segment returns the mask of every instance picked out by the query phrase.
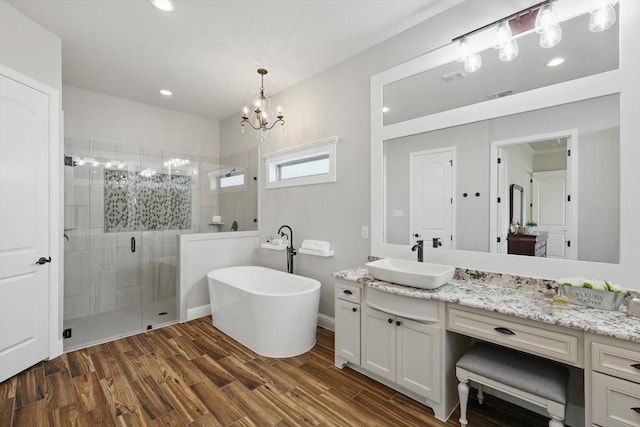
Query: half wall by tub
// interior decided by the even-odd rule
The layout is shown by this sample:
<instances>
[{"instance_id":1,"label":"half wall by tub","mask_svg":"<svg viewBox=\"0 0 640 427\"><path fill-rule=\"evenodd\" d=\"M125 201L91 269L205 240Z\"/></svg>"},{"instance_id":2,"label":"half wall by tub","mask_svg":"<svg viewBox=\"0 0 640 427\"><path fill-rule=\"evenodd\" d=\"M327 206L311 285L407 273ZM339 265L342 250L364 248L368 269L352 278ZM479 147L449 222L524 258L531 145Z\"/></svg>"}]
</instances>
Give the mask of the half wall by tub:
<instances>
[{"instance_id":1,"label":"half wall by tub","mask_svg":"<svg viewBox=\"0 0 640 427\"><path fill-rule=\"evenodd\" d=\"M213 322L215 327L260 355L276 358L292 357L309 351L315 344L316 331L320 292L320 282L313 279L263 267L253 266L237 266L217 269L208 273L208 284Z\"/></svg>"}]
</instances>

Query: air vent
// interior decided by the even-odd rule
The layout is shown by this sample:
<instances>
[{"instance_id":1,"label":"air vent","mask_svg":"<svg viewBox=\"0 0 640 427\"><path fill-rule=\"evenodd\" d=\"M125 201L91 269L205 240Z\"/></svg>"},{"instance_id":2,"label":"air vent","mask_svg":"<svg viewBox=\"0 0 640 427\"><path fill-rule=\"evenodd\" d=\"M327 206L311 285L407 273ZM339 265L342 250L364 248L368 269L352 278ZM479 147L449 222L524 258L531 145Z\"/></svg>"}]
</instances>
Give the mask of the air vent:
<instances>
[{"instance_id":1,"label":"air vent","mask_svg":"<svg viewBox=\"0 0 640 427\"><path fill-rule=\"evenodd\" d=\"M510 95L514 93L514 91L512 90L506 90L504 91L503 91L488 95L488 98L491 99L495 99L505 97Z\"/></svg>"},{"instance_id":2,"label":"air vent","mask_svg":"<svg viewBox=\"0 0 640 427\"><path fill-rule=\"evenodd\" d=\"M441 78L446 82L450 82L466 77L466 73L463 71L455 71L450 73L442 75Z\"/></svg>"}]
</instances>

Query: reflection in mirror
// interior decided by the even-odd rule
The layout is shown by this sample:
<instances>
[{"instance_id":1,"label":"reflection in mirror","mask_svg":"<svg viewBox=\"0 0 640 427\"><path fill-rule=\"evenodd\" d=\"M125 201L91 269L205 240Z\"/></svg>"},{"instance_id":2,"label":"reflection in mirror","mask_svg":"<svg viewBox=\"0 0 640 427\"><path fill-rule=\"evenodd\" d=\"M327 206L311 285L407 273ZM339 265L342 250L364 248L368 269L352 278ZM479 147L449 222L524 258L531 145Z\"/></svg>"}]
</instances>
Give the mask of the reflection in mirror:
<instances>
[{"instance_id":1,"label":"reflection in mirror","mask_svg":"<svg viewBox=\"0 0 640 427\"><path fill-rule=\"evenodd\" d=\"M517 40L519 44L519 55L510 62L499 61L497 50L491 49L481 52L483 67L475 73L465 72L463 63L455 61L423 72L385 86L383 94L384 116L384 126L395 123L485 101L619 68L619 32L618 21L608 30L601 32L591 32L588 28L590 13L562 22L563 40L553 48L543 49L538 44L539 35L534 32L523 33ZM564 58L565 62L556 67L544 66L553 58Z\"/></svg>"},{"instance_id":2,"label":"reflection in mirror","mask_svg":"<svg viewBox=\"0 0 640 427\"><path fill-rule=\"evenodd\" d=\"M572 247L577 260L619 263L619 187L619 94L602 97L430 132L384 141L384 226L383 239L385 243L407 245L413 242L412 233L416 217L421 217L436 194L438 203L442 201L443 188L429 188L431 182L445 182L440 175L411 176L416 169L412 162L416 152L449 152L454 154L449 167L452 175L450 213L430 216L434 229L450 237L450 248L486 252L497 250L493 245L498 236L489 236L489 224L497 224L498 233L507 235L510 221L508 211L509 185L516 183L523 187L523 221L536 220L541 227L550 211L554 216L557 211L538 210L533 180L539 174L568 172L567 159L571 158L575 163L577 182L568 182L565 188L571 199L561 210L574 209L576 213L573 228L575 236ZM490 149L502 149L501 173L495 173L499 182L490 182L491 169L497 170L498 164L490 165ZM504 201L496 211L502 213L490 219L490 188L497 189ZM411 198L415 188L421 188L428 203L414 203ZM568 156L567 139L578 156ZM564 135L571 138L544 139L545 135ZM432 236L423 233L422 240L430 240Z\"/></svg>"},{"instance_id":3,"label":"reflection in mirror","mask_svg":"<svg viewBox=\"0 0 640 427\"><path fill-rule=\"evenodd\" d=\"M523 187L519 185L515 184L510 184L510 197L509 218L511 218L511 225L525 225L523 215L524 210ZM510 229L510 233L515 233L519 230L515 229Z\"/></svg>"}]
</instances>

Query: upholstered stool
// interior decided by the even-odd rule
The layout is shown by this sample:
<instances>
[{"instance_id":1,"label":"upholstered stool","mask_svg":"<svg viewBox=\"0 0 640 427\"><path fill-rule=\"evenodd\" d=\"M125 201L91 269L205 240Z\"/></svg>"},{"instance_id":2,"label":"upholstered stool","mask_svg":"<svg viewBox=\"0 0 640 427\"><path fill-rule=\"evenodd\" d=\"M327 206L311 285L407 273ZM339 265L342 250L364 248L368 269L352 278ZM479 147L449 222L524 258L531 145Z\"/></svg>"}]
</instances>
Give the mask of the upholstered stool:
<instances>
[{"instance_id":1,"label":"upholstered stool","mask_svg":"<svg viewBox=\"0 0 640 427\"><path fill-rule=\"evenodd\" d=\"M478 401L482 403L482 389L483 385L545 408L551 417L549 427L564 427L565 410L567 401L567 389L569 373L567 368L557 363L503 347L482 342L478 342L456 363L456 375L459 381L458 387L460 402L460 424L465 427L468 423L466 416L470 381L478 384Z\"/></svg>"}]
</instances>

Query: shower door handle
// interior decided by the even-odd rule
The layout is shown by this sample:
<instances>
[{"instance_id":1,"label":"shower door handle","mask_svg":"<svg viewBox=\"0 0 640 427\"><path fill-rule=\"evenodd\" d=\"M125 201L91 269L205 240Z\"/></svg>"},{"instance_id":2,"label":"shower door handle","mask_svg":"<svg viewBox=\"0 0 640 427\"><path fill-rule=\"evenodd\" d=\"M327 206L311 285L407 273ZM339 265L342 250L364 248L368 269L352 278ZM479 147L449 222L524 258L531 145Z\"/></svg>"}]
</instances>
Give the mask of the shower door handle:
<instances>
[{"instance_id":1,"label":"shower door handle","mask_svg":"<svg viewBox=\"0 0 640 427\"><path fill-rule=\"evenodd\" d=\"M135 237L131 237L131 252L135 253L136 249L136 244Z\"/></svg>"}]
</instances>

